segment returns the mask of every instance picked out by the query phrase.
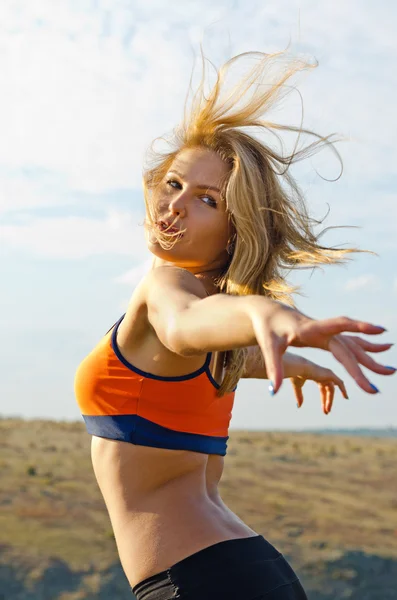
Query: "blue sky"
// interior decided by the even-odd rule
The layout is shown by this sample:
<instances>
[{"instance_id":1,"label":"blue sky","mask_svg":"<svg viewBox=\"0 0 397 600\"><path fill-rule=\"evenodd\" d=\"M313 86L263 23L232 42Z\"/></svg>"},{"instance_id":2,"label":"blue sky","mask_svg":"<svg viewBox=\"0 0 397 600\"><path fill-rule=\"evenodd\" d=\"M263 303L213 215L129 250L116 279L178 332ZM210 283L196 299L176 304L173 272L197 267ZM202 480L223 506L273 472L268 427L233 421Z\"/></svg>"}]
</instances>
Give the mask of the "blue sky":
<instances>
[{"instance_id":1,"label":"blue sky","mask_svg":"<svg viewBox=\"0 0 397 600\"><path fill-rule=\"evenodd\" d=\"M293 172L304 190L312 214L319 218L330 212L322 227L339 225L355 227L329 231L322 240L329 245L351 245L374 251L379 255L361 254L345 265L295 273L291 280L302 285L304 296L296 298L300 309L314 318L324 318L343 314L383 325L388 329L378 340L397 341L397 253L396 98L397 8L394 2L289 0L179 0L169 4L158 0L42 0L38 3L3 3L0 9L0 63L2 77L0 167L0 333L3 343L0 348L1 414L73 420L81 418L74 398L73 381L77 365L124 311L136 284L149 267L152 258L145 245L142 223L144 213L141 180L145 151L154 138L169 131L180 119L192 67L202 41L206 55L219 66L236 53L252 50L271 52L282 50L290 41L292 53L319 60L319 67L294 80L303 97L304 126L323 134L338 132L347 140L337 145L344 162L344 174L336 183L324 181L315 172L330 180L339 175L339 164L328 150L296 166ZM324 416L316 384L306 383L304 406L298 411L288 380L277 395L270 399L265 381L240 381L231 427L253 429L299 429L323 427L397 426L397 377L369 376L382 392L374 397L363 393L334 359L321 351L303 350L302 354L333 368L346 383L351 400L345 401L337 391L332 414ZM296 91L286 98L273 115L281 122L299 125L301 105ZM397 350L377 355L384 364L397 366Z\"/></svg>"}]
</instances>

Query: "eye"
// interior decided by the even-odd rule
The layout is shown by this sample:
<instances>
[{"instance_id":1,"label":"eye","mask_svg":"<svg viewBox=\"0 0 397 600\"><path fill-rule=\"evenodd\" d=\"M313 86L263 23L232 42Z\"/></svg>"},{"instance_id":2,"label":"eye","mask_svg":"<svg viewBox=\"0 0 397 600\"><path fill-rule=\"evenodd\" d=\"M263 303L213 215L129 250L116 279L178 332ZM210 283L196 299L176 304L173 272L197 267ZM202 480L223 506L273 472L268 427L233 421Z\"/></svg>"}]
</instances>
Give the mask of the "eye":
<instances>
[{"instance_id":1,"label":"eye","mask_svg":"<svg viewBox=\"0 0 397 600\"><path fill-rule=\"evenodd\" d=\"M217 202L210 196L208 195L204 195L206 196L201 196L201 198L208 198L210 201L211 202L207 205L215 207L217 206Z\"/></svg>"},{"instance_id":2,"label":"eye","mask_svg":"<svg viewBox=\"0 0 397 600\"><path fill-rule=\"evenodd\" d=\"M175 187L171 184L176 184L176 185L181 187L181 184L175 180L168 180L167 179L166 184L172 187Z\"/></svg>"},{"instance_id":3,"label":"eye","mask_svg":"<svg viewBox=\"0 0 397 600\"><path fill-rule=\"evenodd\" d=\"M177 181L171 179L166 181L166 185L167 185L175 189L182 189L182 185ZM217 202L209 195L203 195L205 196L200 196L200 199L207 198L209 201L208 205L213 207L217 207Z\"/></svg>"}]
</instances>

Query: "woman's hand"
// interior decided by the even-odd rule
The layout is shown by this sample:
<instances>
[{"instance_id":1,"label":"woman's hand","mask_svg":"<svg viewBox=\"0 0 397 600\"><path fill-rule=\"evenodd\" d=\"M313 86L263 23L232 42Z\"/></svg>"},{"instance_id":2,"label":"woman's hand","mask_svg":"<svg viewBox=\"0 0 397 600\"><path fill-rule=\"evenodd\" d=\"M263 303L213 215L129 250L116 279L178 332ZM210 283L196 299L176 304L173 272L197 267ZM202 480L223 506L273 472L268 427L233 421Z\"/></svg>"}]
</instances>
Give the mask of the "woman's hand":
<instances>
[{"instance_id":1,"label":"woman's hand","mask_svg":"<svg viewBox=\"0 0 397 600\"><path fill-rule=\"evenodd\" d=\"M299 409L304 401L302 389L306 381L310 380L318 383L321 396L323 412L327 415L331 410L334 398L335 390L335 386L338 386L343 396L348 399L347 392L344 383L332 370L328 369L301 357L297 357L298 359L293 367L296 374L290 377Z\"/></svg>"},{"instance_id":2,"label":"woman's hand","mask_svg":"<svg viewBox=\"0 0 397 600\"><path fill-rule=\"evenodd\" d=\"M262 297L256 295L249 312L256 339L264 357L268 375L271 380L274 393L280 388L283 377L283 370L282 357L289 346L320 348L331 352L338 362L342 364L360 388L369 393L374 394L378 392L377 388L367 379L358 364L360 364L379 374L388 375L393 374L396 370L385 367L368 356L366 352L381 352L390 348L393 344L377 344L371 343L360 337L340 334L344 332L364 333L371 335L381 334L385 331L383 327L345 317L338 317L322 320L314 320L297 310L278 302L274 302L270 312L268 302L264 303Z\"/></svg>"}]
</instances>

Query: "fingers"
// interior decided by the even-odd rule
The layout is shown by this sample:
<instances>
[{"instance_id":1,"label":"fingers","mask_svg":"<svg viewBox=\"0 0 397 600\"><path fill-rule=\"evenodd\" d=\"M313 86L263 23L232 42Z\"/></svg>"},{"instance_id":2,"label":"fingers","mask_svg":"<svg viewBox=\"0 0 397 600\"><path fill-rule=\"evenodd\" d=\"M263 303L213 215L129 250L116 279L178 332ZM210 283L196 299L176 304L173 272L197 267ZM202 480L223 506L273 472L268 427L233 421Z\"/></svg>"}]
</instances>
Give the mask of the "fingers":
<instances>
[{"instance_id":1,"label":"fingers","mask_svg":"<svg viewBox=\"0 0 397 600\"><path fill-rule=\"evenodd\" d=\"M326 405L327 415L330 412L333 404L334 395L335 391L334 385L331 382L327 387L327 401Z\"/></svg>"},{"instance_id":2,"label":"fingers","mask_svg":"<svg viewBox=\"0 0 397 600\"><path fill-rule=\"evenodd\" d=\"M334 385L332 382L325 384L319 384L321 396L323 412L327 415L331 410L333 403L335 390Z\"/></svg>"},{"instance_id":3,"label":"fingers","mask_svg":"<svg viewBox=\"0 0 397 600\"><path fill-rule=\"evenodd\" d=\"M326 392L326 386L323 384L319 384L320 391L322 404L322 409L325 415L326 413L326 403L327 399Z\"/></svg>"},{"instance_id":4,"label":"fingers","mask_svg":"<svg viewBox=\"0 0 397 600\"><path fill-rule=\"evenodd\" d=\"M335 393L335 385L332 381L328 381L325 383L321 382L318 384L320 390L322 405L322 410L327 416L331 411L333 404ZM291 381L293 386L298 408L302 406L304 400L303 395L302 388L305 382L306 381L299 378L292 378ZM347 398L347 394L343 383L331 370L330 374L338 381L337 385Z\"/></svg>"},{"instance_id":5,"label":"fingers","mask_svg":"<svg viewBox=\"0 0 397 600\"><path fill-rule=\"evenodd\" d=\"M281 340L281 338L271 333L267 336L261 335L259 339L257 334L257 342L261 349L264 359L268 376L270 380L269 390L271 395L275 395L280 388L284 377L283 363L282 358L287 346L287 344Z\"/></svg>"},{"instance_id":6,"label":"fingers","mask_svg":"<svg viewBox=\"0 0 397 600\"><path fill-rule=\"evenodd\" d=\"M330 339L329 349L337 361L341 363L356 382L359 387L370 394L376 394L377 392L372 386L370 382L366 377L358 365L356 357L354 353L350 349L341 336L337 336Z\"/></svg>"},{"instance_id":7,"label":"fingers","mask_svg":"<svg viewBox=\"0 0 397 600\"><path fill-rule=\"evenodd\" d=\"M363 333L371 335L376 335L384 332L386 330L383 327L374 325L367 322L351 319L347 317L335 317L335 318L320 320L305 320L300 326L296 336L290 344L296 346L306 346L317 347L328 350L330 337L347 332Z\"/></svg>"},{"instance_id":8,"label":"fingers","mask_svg":"<svg viewBox=\"0 0 397 600\"><path fill-rule=\"evenodd\" d=\"M357 344L364 350L368 352L378 353L383 352L391 348L394 344L392 343L376 344L368 341L356 336L343 335L344 340L346 338L352 340Z\"/></svg>"},{"instance_id":9,"label":"fingers","mask_svg":"<svg viewBox=\"0 0 397 600\"><path fill-rule=\"evenodd\" d=\"M292 378L292 383L294 390L295 395L297 402L297 404L299 408L302 406L304 398L303 397L303 390L302 392L303 383L300 383L298 379L294 378L293 380Z\"/></svg>"},{"instance_id":10,"label":"fingers","mask_svg":"<svg viewBox=\"0 0 397 600\"><path fill-rule=\"evenodd\" d=\"M316 380L324 384L330 383L338 386L343 396L348 400L348 394L344 382L330 369L325 369L325 367L317 377Z\"/></svg>"},{"instance_id":11,"label":"fingers","mask_svg":"<svg viewBox=\"0 0 397 600\"><path fill-rule=\"evenodd\" d=\"M324 414L327 414L326 403L327 405L327 388L324 384L323 386L321 386L322 405L322 407Z\"/></svg>"},{"instance_id":12,"label":"fingers","mask_svg":"<svg viewBox=\"0 0 397 600\"><path fill-rule=\"evenodd\" d=\"M376 373L383 375L393 375L395 371L392 369L390 369L385 366L378 363L369 356L366 353L362 348L362 346L357 344L355 338L347 336L345 336L344 341L353 353L360 364L361 364Z\"/></svg>"},{"instance_id":13,"label":"fingers","mask_svg":"<svg viewBox=\"0 0 397 600\"><path fill-rule=\"evenodd\" d=\"M362 321L352 319L348 317L337 317L329 319L315 321L313 322L319 324L323 332L329 335L336 335L345 331L369 334L370 335L376 335L384 332L385 328Z\"/></svg>"},{"instance_id":14,"label":"fingers","mask_svg":"<svg viewBox=\"0 0 397 600\"><path fill-rule=\"evenodd\" d=\"M345 399L349 399L345 385L343 381L344 380L342 380L334 374L333 380L336 386L337 385L338 386L342 394Z\"/></svg>"},{"instance_id":15,"label":"fingers","mask_svg":"<svg viewBox=\"0 0 397 600\"><path fill-rule=\"evenodd\" d=\"M322 382L318 384L320 391L322 403L322 408L325 415L329 414L332 408L335 394L335 385L332 381L328 381L325 383ZM291 379L294 390L295 396L297 401L298 409L302 406L304 400L303 395L302 388L305 382L306 381L297 377ZM335 376L335 379L339 380L341 389L343 388L347 398L346 390L344 388L344 383ZM334 375L332 371L330 375Z\"/></svg>"}]
</instances>

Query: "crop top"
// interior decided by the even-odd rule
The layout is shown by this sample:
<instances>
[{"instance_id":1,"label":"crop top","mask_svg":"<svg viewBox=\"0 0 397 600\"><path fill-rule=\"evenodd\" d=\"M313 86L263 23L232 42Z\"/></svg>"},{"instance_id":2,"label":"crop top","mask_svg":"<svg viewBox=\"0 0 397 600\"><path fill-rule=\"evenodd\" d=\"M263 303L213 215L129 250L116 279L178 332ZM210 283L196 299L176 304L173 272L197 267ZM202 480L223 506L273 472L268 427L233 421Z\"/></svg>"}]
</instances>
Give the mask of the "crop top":
<instances>
[{"instance_id":1,"label":"crop top","mask_svg":"<svg viewBox=\"0 0 397 600\"><path fill-rule=\"evenodd\" d=\"M100 437L127 442L138 445L169 449L180 449L225 456L227 450L228 430L231 418L236 388L222 397L216 397L216 391L220 387L211 374L209 368L212 353L208 352L204 365L194 372L183 376L167 377L150 374L135 367L123 357L118 347L116 338L119 325L124 318L124 314L79 365L75 375L74 387L76 399L82 414L88 433Z\"/></svg>"}]
</instances>

